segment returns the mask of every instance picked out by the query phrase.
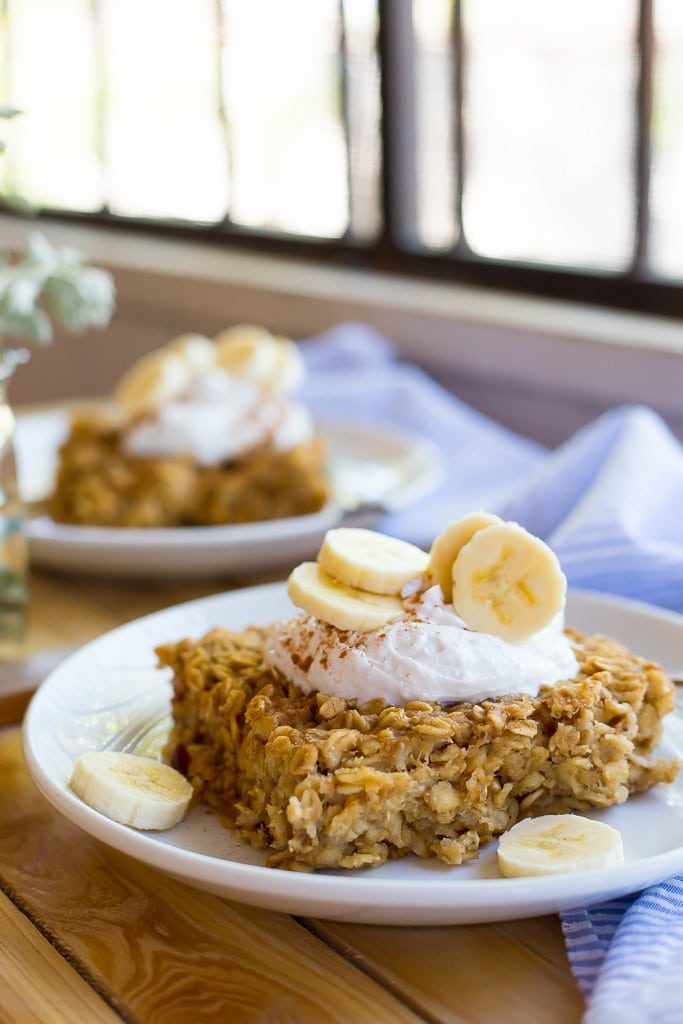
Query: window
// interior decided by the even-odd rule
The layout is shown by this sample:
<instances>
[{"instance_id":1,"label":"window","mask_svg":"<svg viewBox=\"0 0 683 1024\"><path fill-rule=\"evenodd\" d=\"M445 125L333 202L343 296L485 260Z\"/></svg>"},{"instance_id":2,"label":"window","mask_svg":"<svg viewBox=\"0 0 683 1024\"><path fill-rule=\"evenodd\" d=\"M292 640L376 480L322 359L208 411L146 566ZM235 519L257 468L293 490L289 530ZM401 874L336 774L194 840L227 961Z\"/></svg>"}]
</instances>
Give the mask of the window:
<instances>
[{"instance_id":1,"label":"window","mask_svg":"<svg viewBox=\"0 0 683 1024\"><path fill-rule=\"evenodd\" d=\"M2 99L25 112L7 127L8 150L2 162L2 188L38 203L51 215L94 219L357 264L683 316L683 6L676 0L378 0L2 0L0 87Z\"/></svg>"}]
</instances>

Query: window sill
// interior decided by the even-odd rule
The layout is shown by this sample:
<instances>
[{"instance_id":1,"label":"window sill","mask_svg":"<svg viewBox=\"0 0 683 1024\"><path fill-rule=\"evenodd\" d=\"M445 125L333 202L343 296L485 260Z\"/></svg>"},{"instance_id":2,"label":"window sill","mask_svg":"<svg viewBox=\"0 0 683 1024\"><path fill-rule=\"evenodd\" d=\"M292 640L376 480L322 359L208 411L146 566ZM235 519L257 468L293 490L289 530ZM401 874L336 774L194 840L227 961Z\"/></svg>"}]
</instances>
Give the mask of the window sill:
<instances>
[{"instance_id":1,"label":"window sill","mask_svg":"<svg viewBox=\"0 0 683 1024\"><path fill-rule=\"evenodd\" d=\"M461 374L543 393L544 398L577 396L603 403L644 402L680 418L680 395L683 370L683 324L661 318L503 293L251 254L188 242L167 240L87 226L47 223L40 226L51 240L80 248L90 259L110 267L116 274L122 313L155 318L170 330L210 329L209 319L219 327L229 320L259 320L298 337L312 334L345 320L363 321L388 334L403 356L441 370L450 378ZM23 243L28 226L14 218L0 218L3 243L16 248Z\"/></svg>"}]
</instances>

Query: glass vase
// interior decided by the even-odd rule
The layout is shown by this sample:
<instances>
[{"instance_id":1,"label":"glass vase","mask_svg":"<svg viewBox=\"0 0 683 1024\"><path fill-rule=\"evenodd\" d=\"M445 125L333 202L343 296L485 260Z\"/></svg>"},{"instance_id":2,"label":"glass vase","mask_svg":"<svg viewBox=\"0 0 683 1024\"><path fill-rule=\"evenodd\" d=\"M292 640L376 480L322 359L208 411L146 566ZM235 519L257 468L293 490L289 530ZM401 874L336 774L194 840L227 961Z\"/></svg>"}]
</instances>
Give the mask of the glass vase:
<instances>
[{"instance_id":1,"label":"glass vase","mask_svg":"<svg viewBox=\"0 0 683 1024\"><path fill-rule=\"evenodd\" d=\"M25 529L26 513L20 498L18 486L15 449L15 417L7 399L7 385L12 369L0 367L0 660L10 660L20 655L25 637L28 595L28 555Z\"/></svg>"}]
</instances>

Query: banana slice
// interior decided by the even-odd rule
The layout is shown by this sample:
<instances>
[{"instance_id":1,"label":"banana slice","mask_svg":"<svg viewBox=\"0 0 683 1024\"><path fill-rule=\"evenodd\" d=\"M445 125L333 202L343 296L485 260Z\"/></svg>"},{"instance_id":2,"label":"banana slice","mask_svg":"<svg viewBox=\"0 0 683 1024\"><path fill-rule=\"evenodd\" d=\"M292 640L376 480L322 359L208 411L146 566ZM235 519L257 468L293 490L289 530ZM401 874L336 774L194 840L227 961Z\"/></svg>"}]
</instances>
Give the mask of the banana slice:
<instances>
[{"instance_id":1,"label":"banana slice","mask_svg":"<svg viewBox=\"0 0 683 1024\"><path fill-rule=\"evenodd\" d=\"M215 364L216 350L214 343L209 339L201 335L195 334L185 334L173 340L166 345L166 350L178 355L188 363L194 373L200 375L206 372Z\"/></svg>"},{"instance_id":2,"label":"banana slice","mask_svg":"<svg viewBox=\"0 0 683 1024\"><path fill-rule=\"evenodd\" d=\"M573 814L556 815L548 815L521 821L500 838L498 846L498 862L502 874L507 877L525 877L587 870L617 866L625 861L621 835L617 830L603 823Z\"/></svg>"},{"instance_id":3,"label":"banana slice","mask_svg":"<svg viewBox=\"0 0 683 1024\"><path fill-rule=\"evenodd\" d=\"M216 363L223 369L237 377L259 385L272 378L277 374L279 366L279 348L274 338L265 328L254 325L239 325L222 331L215 337Z\"/></svg>"},{"instance_id":4,"label":"banana slice","mask_svg":"<svg viewBox=\"0 0 683 1024\"><path fill-rule=\"evenodd\" d=\"M176 353L161 350L152 352L145 356L134 364L123 377L114 393L114 399L132 415L142 414L151 411L182 394L191 385L193 374L186 360Z\"/></svg>"},{"instance_id":5,"label":"banana slice","mask_svg":"<svg viewBox=\"0 0 683 1024\"><path fill-rule=\"evenodd\" d=\"M477 532L489 526L502 523L501 519L494 515L481 512L470 514L456 521L449 523L445 530L435 538L430 551L430 573L435 582L439 584L445 599L450 603L452 599L452 571L455 560L460 551L472 538Z\"/></svg>"},{"instance_id":6,"label":"banana slice","mask_svg":"<svg viewBox=\"0 0 683 1024\"><path fill-rule=\"evenodd\" d=\"M404 611L401 599L393 596L369 593L348 586L333 579L316 563L309 562L300 564L289 576L287 589L289 597L296 606L340 629L346 630L369 631L376 629L398 618Z\"/></svg>"},{"instance_id":7,"label":"banana slice","mask_svg":"<svg viewBox=\"0 0 683 1024\"><path fill-rule=\"evenodd\" d=\"M504 523L480 530L460 551L453 566L453 604L457 613L471 629L496 635L510 642L522 641L544 628L565 605L566 580L556 556L545 543L516 524Z\"/></svg>"},{"instance_id":8,"label":"banana slice","mask_svg":"<svg viewBox=\"0 0 683 1024\"><path fill-rule=\"evenodd\" d=\"M84 753L76 761L70 783L71 788L85 803L115 821L143 830L161 830L171 828L184 817L194 790L186 778L174 769L152 758L110 751Z\"/></svg>"},{"instance_id":9,"label":"banana slice","mask_svg":"<svg viewBox=\"0 0 683 1024\"><path fill-rule=\"evenodd\" d=\"M216 361L222 368L236 376L255 384L272 393L287 393L295 390L302 384L305 374L305 365L297 345L288 338L272 336L265 328L251 325L240 325L221 332L216 338Z\"/></svg>"},{"instance_id":10,"label":"banana slice","mask_svg":"<svg viewBox=\"0 0 683 1024\"><path fill-rule=\"evenodd\" d=\"M412 544L365 529L355 528L337 528L327 532L318 556L318 562L325 572L348 586L370 593L398 596L405 585L426 571L429 559L426 553Z\"/></svg>"}]
</instances>

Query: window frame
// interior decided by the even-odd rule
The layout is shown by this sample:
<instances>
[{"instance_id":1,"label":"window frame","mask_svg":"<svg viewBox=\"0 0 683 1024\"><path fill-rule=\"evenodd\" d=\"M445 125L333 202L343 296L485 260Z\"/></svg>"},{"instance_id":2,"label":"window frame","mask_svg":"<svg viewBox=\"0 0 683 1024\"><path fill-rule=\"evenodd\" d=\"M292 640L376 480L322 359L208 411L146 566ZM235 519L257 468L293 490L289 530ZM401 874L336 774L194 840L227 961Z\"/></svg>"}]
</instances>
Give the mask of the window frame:
<instances>
[{"instance_id":1,"label":"window frame","mask_svg":"<svg viewBox=\"0 0 683 1024\"><path fill-rule=\"evenodd\" d=\"M378 52L382 106L380 126L381 145L380 182L381 226L379 235L371 241L355 240L349 233L338 239L324 239L244 227L226 219L214 225L117 215L106 209L92 213L42 207L40 216L50 221L95 224L122 231L146 232L160 237L181 238L242 250L376 271L603 306L683 319L683 283L657 277L647 267L651 147L650 136L654 50L653 0L639 0L637 41L638 69L635 103L636 131L633 157L635 223L633 252L629 267L622 271L606 271L482 257L471 250L462 234L451 251L431 252L417 245L406 226L414 223L415 172L413 100L411 96L412 22L411 0L378 0ZM456 215L461 223L465 155L462 107L466 55L462 23L463 0L454 0L453 30L456 163ZM344 67L341 60L342 116L347 141L349 133Z\"/></svg>"}]
</instances>

